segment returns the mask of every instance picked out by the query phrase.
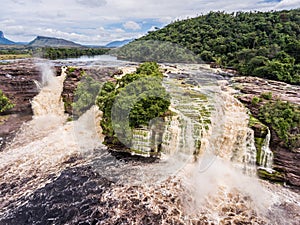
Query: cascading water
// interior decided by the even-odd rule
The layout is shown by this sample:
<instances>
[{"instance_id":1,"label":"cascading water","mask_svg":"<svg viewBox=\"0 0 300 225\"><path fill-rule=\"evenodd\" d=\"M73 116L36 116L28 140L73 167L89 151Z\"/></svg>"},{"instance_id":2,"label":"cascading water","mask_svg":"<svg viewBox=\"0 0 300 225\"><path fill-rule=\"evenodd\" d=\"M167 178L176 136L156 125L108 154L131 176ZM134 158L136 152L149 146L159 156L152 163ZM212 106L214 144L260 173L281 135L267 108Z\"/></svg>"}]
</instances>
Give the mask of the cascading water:
<instances>
[{"instance_id":1,"label":"cascading water","mask_svg":"<svg viewBox=\"0 0 300 225\"><path fill-rule=\"evenodd\" d=\"M63 82L66 75L63 69L61 76L55 77L51 65L47 63L38 64L38 65L41 71L42 83L38 85L40 85L41 89L40 93L31 101L32 109L34 114L33 116L33 120L23 125L20 132L15 138L10 148L14 148L16 146L20 147L21 145L25 146L34 140L40 139L48 135L52 131L57 129L57 127L62 126L65 122L68 116L64 114L64 105L60 95L63 89Z\"/></svg>"},{"instance_id":2,"label":"cascading water","mask_svg":"<svg viewBox=\"0 0 300 225\"><path fill-rule=\"evenodd\" d=\"M201 113L209 117L202 117L202 121L210 121L207 123L202 123L201 136L200 134L201 146L199 153L201 159L201 163L200 167L204 170L213 162L213 158L219 157L227 161L231 161L235 166L241 169L245 173L252 175L256 174L256 149L254 143L254 133L248 126L249 117L246 109L243 104L236 100L232 94L233 90L223 91L217 79L212 74L205 72L200 72L196 71L191 73L191 76L200 86L197 91L206 97L208 104L206 103L207 110Z\"/></svg>"},{"instance_id":3,"label":"cascading water","mask_svg":"<svg viewBox=\"0 0 300 225\"><path fill-rule=\"evenodd\" d=\"M40 117L45 116L54 115L58 118L62 118L65 119L64 109L64 105L61 99L61 93L63 89L63 82L66 76L65 67L62 71L61 76L55 77L55 76L50 64L43 63L39 66L42 73L42 88L39 94L34 98L32 102L32 106L34 117Z\"/></svg>"}]
</instances>

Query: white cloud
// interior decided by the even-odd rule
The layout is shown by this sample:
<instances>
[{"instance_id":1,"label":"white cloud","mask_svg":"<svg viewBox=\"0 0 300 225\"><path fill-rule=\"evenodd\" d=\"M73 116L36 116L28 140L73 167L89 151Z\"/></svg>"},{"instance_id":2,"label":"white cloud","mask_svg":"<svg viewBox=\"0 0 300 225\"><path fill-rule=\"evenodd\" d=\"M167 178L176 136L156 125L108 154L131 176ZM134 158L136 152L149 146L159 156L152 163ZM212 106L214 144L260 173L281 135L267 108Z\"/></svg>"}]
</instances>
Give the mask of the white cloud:
<instances>
[{"instance_id":1,"label":"white cloud","mask_svg":"<svg viewBox=\"0 0 300 225\"><path fill-rule=\"evenodd\" d=\"M158 21L164 24L170 23L171 22L173 18L169 16L164 17L158 18Z\"/></svg>"},{"instance_id":2,"label":"white cloud","mask_svg":"<svg viewBox=\"0 0 300 225\"><path fill-rule=\"evenodd\" d=\"M288 7L289 8L293 7L294 8L299 8L300 6L300 0L283 0L275 7L278 9L283 9Z\"/></svg>"},{"instance_id":3,"label":"white cloud","mask_svg":"<svg viewBox=\"0 0 300 225\"><path fill-rule=\"evenodd\" d=\"M124 33L126 31L120 28L118 28L114 30L115 32L120 33Z\"/></svg>"},{"instance_id":4,"label":"white cloud","mask_svg":"<svg viewBox=\"0 0 300 225\"><path fill-rule=\"evenodd\" d=\"M123 24L123 26L125 29L132 30L140 30L141 28L141 26L137 23L133 21L127 21L127 22Z\"/></svg>"},{"instance_id":5,"label":"white cloud","mask_svg":"<svg viewBox=\"0 0 300 225\"><path fill-rule=\"evenodd\" d=\"M107 4L107 1L105 0L76 0L77 3L87 6L92 7L98 7L103 6Z\"/></svg>"}]
</instances>

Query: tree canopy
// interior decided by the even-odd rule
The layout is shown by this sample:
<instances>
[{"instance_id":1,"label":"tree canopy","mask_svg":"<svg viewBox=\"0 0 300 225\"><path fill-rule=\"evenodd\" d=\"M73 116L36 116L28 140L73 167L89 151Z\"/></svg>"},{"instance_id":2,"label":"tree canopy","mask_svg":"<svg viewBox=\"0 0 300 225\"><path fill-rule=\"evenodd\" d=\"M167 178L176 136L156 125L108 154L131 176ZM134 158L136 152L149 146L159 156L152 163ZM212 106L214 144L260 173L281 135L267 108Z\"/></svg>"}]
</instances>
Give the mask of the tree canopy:
<instances>
[{"instance_id":1,"label":"tree canopy","mask_svg":"<svg viewBox=\"0 0 300 225\"><path fill-rule=\"evenodd\" d=\"M162 85L163 74L161 73L157 64L153 62L147 62L140 65L136 70L136 72L124 75L123 77L115 82L107 81L101 89L97 99L97 104L103 112L103 117L101 122L101 126L105 135L110 139L109 143L117 143L121 141L125 145L130 139L132 134L131 129L143 126L147 126L152 119L163 116L166 111L167 111L170 104L170 96Z\"/></svg>"}]
</instances>

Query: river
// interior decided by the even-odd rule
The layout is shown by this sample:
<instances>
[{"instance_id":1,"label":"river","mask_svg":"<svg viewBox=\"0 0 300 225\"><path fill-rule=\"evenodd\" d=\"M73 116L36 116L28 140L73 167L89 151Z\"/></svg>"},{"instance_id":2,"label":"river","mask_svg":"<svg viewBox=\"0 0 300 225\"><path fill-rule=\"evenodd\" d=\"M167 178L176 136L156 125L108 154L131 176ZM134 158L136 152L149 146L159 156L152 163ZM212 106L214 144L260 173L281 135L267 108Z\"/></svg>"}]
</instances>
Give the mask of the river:
<instances>
[{"instance_id":1,"label":"river","mask_svg":"<svg viewBox=\"0 0 300 225\"><path fill-rule=\"evenodd\" d=\"M63 69L61 76L53 76L51 65L47 61L43 61L43 74L46 81L40 92L32 101L33 119L24 124L12 143L0 153L0 224L148 224L297 224L300 219L300 199L299 195L279 185L267 183L256 178L256 154L253 131L247 127L249 118L246 108L233 97L232 90L224 90L224 80L218 75L197 65L162 65L168 72L164 80L164 85L172 97L171 106L177 114L176 118L169 118L169 124L165 129L166 140L163 144L164 154L161 159L153 159L111 152L102 144L103 138L99 124L102 115L95 106L85 112L78 120L68 122L64 110L61 95L66 74ZM92 59L88 58L57 60L51 64L94 67L117 67L130 70L137 64L118 60L108 56L101 56ZM201 143L199 148L195 143ZM197 149L197 155L193 154Z\"/></svg>"}]
</instances>

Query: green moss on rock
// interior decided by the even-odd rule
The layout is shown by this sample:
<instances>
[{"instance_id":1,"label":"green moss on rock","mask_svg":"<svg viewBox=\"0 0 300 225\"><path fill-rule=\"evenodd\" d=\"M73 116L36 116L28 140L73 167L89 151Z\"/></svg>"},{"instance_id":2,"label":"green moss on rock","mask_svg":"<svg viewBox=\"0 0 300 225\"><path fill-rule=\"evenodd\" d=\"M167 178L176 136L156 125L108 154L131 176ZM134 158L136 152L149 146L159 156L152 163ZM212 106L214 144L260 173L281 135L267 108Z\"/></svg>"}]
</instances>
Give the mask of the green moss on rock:
<instances>
[{"instance_id":1,"label":"green moss on rock","mask_svg":"<svg viewBox=\"0 0 300 225\"><path fill-rule=\"evenodd\" d=\"M250 115L249 122L249 127L254 130L255 133L255 137L260 137L265 138L268 133L268 127L265 125L260 121L252 115Z\"/></svg>"},{"instance_id":2,"label":"green moss on rock","mask_svg":"<svg viewBox=\"0 0 300 225\"><path fill-rule=\"evenodd\" d=\"M261 154L262 146L264 142L264 140L266 139L262 138L255 137L255 146L257 150L256 159L257 166L261 160Z\"/></svg>"},{"instance_id":3,"label":"green moss on rock","mask_svg":"<svg viewBox=\"0 0 300 225\"><path fill-rule=\"evenodd\" d=\"M259 177L259 178L270 181L276 183L278 183L283 184L285 180L284 174L280 172L276 171L274 171L271 173L267 171L262 169L258 169L257 173Z\"/></svg>"}]
</instances>

